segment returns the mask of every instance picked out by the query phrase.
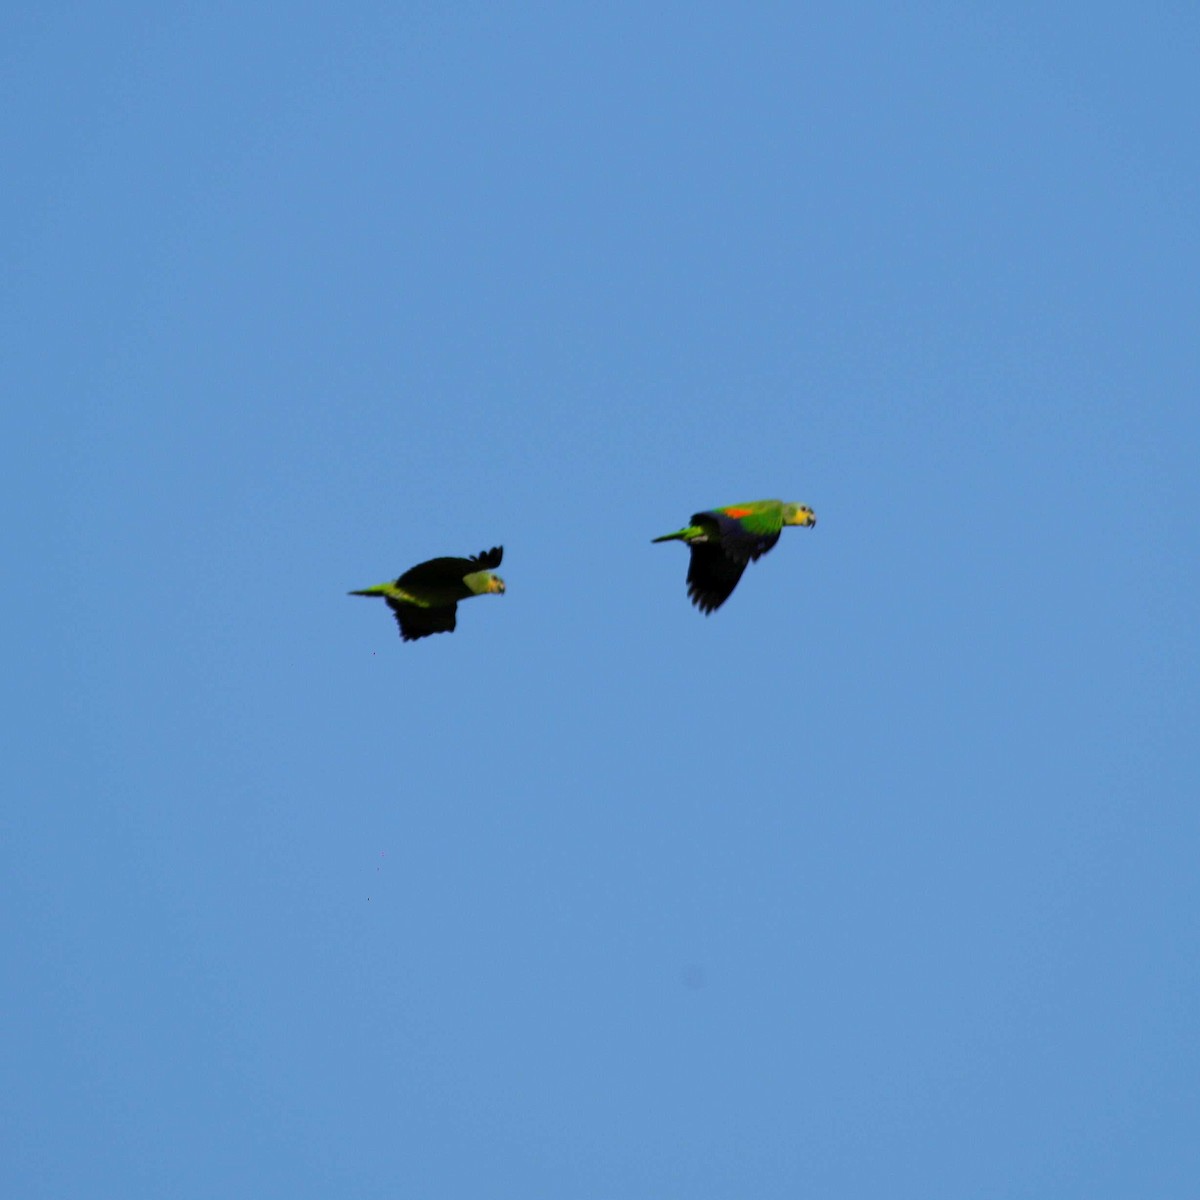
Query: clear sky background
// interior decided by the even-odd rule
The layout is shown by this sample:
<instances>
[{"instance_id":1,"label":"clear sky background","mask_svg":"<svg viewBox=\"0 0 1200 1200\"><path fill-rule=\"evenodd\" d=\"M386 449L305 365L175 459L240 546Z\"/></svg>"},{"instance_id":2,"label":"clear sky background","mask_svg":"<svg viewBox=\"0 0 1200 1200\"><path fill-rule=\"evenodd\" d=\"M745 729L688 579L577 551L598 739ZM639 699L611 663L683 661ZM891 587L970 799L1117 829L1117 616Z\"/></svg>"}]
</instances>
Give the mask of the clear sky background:
<instances>
[{"instance_id":1,"label":"clear sky background","mask_svg":"<svg viewBox=\"0 0 1200 1200\"><path fill-rule=\"evenodd\" d=\"M1200 424L1200 17L1194 4L165 4L10 5L0 19L0 188L6 670L0 1194L15 1197L839 1198L1192 1197L1200 1194L1200 793L1197 588ZM815 507L818 527L790 531L710 619L688 606L683 548L649 543L703 508L774 495ZM502 542L508 594L462 605L457 633L404 646L382 604L345 596L437 554L471 554Z\"/></svg>"}]
</instances>

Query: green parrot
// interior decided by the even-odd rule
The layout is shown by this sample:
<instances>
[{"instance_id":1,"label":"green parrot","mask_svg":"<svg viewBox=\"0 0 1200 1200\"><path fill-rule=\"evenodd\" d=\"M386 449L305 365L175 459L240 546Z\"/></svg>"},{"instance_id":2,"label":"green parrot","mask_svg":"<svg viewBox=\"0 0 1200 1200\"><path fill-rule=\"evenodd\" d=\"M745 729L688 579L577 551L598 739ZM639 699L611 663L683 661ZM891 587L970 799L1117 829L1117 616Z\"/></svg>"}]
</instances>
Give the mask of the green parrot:
<instances>
[{"instance_id":1,"label":"green parrot","mask_svg":"<svg viewBox=\"0 0 1200 1200\"><path fill-rule=\"evenodd\" d=\"M776 500L763 500L719 508L694 514L689 525L681 530L653 539L654 543L679 540L688 544L691 554L687 580L689 598L706 616L720 607L733 592L746 566L768 552L776 543L784 525L813 526L817 522L813 510L805 506Z\"/></svg>"},{"instance_id":2,"label":"green parrot","mask_svg":"<svg viewBox=\"0 0 1200 1200\"><path fill-rule=\"evenodd\" d=\"M394 581L350 593L357 596L382 596L394 614L404 641L416 640L436 633L451 632L455 630L457 602L477 595L505 593L505 582L490 571L501 564L503 547L495 547L471 558L449 557L436 558L414 566Z\"/></svg>"}]
</instances>

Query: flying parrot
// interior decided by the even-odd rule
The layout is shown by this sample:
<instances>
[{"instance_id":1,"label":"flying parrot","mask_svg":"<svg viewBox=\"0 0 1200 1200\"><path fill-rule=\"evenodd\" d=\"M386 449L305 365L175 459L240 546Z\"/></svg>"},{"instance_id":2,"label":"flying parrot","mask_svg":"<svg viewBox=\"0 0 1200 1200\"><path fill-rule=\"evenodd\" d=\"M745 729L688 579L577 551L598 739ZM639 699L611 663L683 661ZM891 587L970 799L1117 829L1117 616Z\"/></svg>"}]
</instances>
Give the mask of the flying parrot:
<instances>
[{"instance_id":1,"label":"flying parrot","mask_svg":"<svg viewBox=\"0 0 1200 1200\"><path fill-rule=\"evenodd\" d=\"M746 566L768 552L776 544L784 525L813 526L817 519L812 509L802 505L773 500L763 500L694 513L688 526L678 531L652 539L654 543L679 540L689 545L691 555L687 581L690 600L707 615L719 608L733 592Z\"/></svg>"},{"instance_id":2,"label":"flying parrot","mask_svg":"<svg viewBox=\"0 0 1200 1200\"><path fill-rule=\"evenodd\" d=\"M383 597L396 618L402 639L408 641L455 629L457 602L477 595L505 593L505 582L490 571L501 564L503 547L495 547L472 557L441 557L424 562L411 568L394 581L350 593L350 595Z\"/></svg>"}]
</instances>

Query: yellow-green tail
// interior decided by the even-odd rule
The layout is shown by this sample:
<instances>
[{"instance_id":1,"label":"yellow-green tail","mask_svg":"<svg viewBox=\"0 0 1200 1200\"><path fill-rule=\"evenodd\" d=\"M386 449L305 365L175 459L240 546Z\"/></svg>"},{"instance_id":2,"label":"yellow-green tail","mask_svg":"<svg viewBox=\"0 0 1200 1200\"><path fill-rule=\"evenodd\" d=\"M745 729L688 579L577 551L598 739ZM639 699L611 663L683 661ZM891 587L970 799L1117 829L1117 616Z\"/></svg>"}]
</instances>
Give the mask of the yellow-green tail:
<instances>
[{"instance_id":1,"label":"yellow-green tail","mask_svg":"<svg viewBox=\"0 0 1200 1200\"><path fill-rule=\"evenodd\" d=\"M697 526L690 526L675 532L652 539L652 543L657 543L666 542L672 540L686 540L699 534L703 531Z\"/></svg>"}]
</instances>

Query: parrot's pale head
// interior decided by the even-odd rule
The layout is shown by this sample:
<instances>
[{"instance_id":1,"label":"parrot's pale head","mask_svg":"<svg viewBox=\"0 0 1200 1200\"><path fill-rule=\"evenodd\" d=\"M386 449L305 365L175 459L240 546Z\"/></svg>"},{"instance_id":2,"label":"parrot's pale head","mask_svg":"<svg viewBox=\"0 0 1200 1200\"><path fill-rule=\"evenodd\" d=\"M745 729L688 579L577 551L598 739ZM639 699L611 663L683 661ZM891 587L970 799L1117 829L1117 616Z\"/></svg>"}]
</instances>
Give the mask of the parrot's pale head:
<instances>
[{"instance_id":1,"label":"parrot's pale head","mask_svg":"<svg viewBox=\"0 0 1200 1200\"><path fill-rule=\"evenodd\" d=\"M816 522L815 512L807 506L789 503L784 505L782 521L783 525L808 526L814 526Z\"/></svg>"},{"instance_id":2,"label":"parrot's pale head","mask_svg":"<svg viewBox=\"0 0 1200 1200\"><path fill-rule=\"evenodd\" d=\"M468 574L462 579L464 583L474 595L490 594L503 594L506 590L506 586L502 578L489 572L481 571Z\"/></svg>"}]
</instances>

